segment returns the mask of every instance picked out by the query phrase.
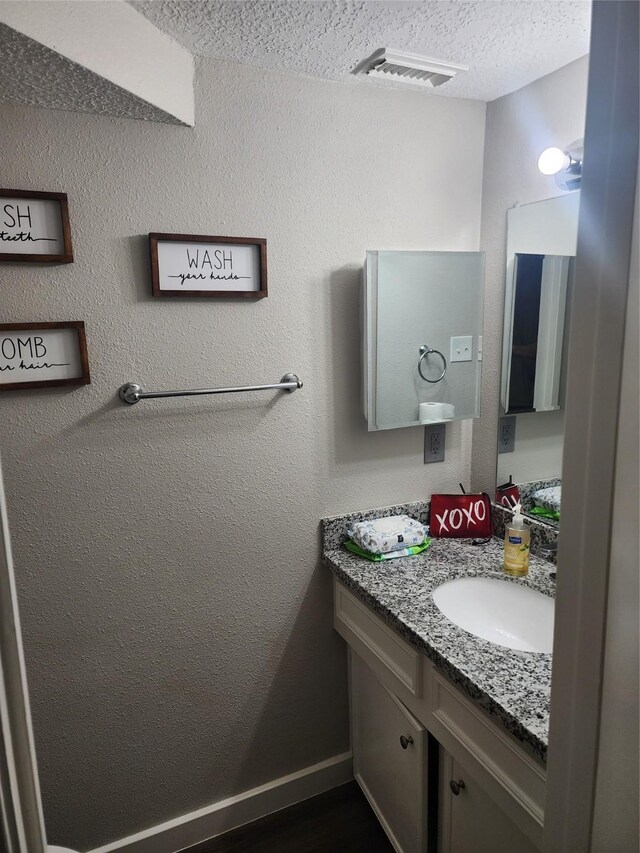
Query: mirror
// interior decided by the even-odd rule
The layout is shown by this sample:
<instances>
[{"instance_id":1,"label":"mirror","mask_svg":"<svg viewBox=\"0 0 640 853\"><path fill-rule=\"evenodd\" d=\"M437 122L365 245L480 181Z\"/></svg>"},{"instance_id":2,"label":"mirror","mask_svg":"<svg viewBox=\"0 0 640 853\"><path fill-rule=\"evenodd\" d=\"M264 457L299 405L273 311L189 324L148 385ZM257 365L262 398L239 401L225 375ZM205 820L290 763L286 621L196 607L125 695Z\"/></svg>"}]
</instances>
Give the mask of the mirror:
<instances>
[{"instance_id":1,"label":"mirror","mask_svg":"<svg viewBox=\"0 0 640 853\"><path fill-rule=\"evenodd\" d=\"M564 426L563 404L570 301L576 247L580 193L576 192L508 210L507 256L497 473L497 500L510 507L515 502L517 490L525 512L555 526L559 522L561 501L561 472Z\"/></svg>"},{"instance_id":2,"label":"mirror","mask_svg":"<svg viewBox=\"0 0 640 853\"><path fill-rule=\"evenodd\" d=\"M484 291L484 252L371 251L366 254L363 288L363 346L364 412L370 430L382 430L478 417L480 409L481 336L482 332Z\"/></svg>"},{"instance_id":3,"label":"mirror","mask_svg":"<svg viewBox=\"0 0 640 853\"><path fill-rule=\"evenodd\" d=\"M563 362L563 345L566 338L567 312L567 293L573 268L572 258L567 256L516 253L514 263L514 276L512 302L509 314L505 305L504 335L506 344L502 368L505 384L503 407L506 414L528 413L558 410L561 406L561 377Z\"/></svg>"}]
</instances>

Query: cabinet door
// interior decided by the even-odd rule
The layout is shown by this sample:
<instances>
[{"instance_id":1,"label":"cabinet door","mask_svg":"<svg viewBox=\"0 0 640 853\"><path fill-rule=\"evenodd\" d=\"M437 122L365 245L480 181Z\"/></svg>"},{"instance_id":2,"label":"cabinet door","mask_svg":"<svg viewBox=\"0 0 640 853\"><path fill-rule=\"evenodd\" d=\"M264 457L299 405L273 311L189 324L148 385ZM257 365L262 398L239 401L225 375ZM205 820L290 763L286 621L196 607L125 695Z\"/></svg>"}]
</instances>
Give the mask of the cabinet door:
<instances>
[{"instance_id":1,"label":"cabinet door","mask_svg":"<svg viewBox=\"0 0 640 853\"><path fill-rule=\"evenodd\" d=\"M372 672L356 654L351 653L351 683L352 733L355 777L398 853L425 853L427 822L427 732L402 703L380 683Z\"/></svg>"},{"instance_id":2,"label":"cabinet door","mask_svg":"<svg viewBox=\"0 0 640 853\"><path fill-rule=\"evenodd\" d=\"M448 753L440 747L440 773L438 845L439 853L538 853L537 849L530 840ZM451 781L458 793L452 790Z\"/></svg>"}]
</instances>

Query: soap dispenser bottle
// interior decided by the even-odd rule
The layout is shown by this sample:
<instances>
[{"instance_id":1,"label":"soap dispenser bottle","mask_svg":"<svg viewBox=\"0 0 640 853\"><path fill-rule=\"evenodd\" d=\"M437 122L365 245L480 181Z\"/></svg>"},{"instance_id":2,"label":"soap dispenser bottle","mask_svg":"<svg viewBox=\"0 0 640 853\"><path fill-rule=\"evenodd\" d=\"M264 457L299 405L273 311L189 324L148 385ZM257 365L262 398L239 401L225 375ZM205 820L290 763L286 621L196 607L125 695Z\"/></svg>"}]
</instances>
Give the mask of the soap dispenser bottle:
<instances>
[{"instance_id":1,"label":"soap dispenser bottle","mask_svg":"<svg viewBox=\"0 0 640 853\"><path fill-rule=\"evenodd\" d=\"M516 504L511 522L506 525L504 545L504 571L511 576L522 577L526 575L528 571L529 550L530 542L530 529L524 524L520 503Z\"/></svg>"}]
</instances>

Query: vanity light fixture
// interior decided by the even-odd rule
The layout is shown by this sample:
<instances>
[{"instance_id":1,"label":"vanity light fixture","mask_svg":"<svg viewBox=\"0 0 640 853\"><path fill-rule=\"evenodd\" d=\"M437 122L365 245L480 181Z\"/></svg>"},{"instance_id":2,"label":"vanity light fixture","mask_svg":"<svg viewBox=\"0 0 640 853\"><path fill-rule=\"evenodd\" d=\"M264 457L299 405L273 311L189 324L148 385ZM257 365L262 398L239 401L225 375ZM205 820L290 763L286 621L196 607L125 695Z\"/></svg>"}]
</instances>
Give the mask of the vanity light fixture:
<instances>
[{"instance_id":1,"label":"vanity light fixture","mask_svg":"<svg viewBox=\"0 0 640 853\"><path fill-rule=\"evenodd\" d=\"M583 140L577 140L569 145L565 150L555 147L549 147L542 152L538 159L538 169L544 175L555 176L555 183L563 190L576 190L580 188L583 156Z\"/></svg>"}]
</instances>

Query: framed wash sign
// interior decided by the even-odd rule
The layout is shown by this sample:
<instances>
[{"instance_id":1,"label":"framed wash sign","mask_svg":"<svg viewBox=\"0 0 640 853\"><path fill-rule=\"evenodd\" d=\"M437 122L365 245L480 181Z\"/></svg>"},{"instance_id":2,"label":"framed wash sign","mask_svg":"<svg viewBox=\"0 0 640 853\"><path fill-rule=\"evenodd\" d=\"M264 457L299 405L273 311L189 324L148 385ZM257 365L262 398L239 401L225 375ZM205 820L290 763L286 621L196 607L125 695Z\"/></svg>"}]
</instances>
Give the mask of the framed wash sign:
<instances>
[{"instance_id":1,"label":"framed wash sign","mask_svg":"<svg viewBox=\"0 0 640 853\"><path fill-rule=\"evenodd\" d=\"M153 296L205 296L257 299L267 296L266 240L261 238L236 238L157 233L150 233L149 238Z\"/></svg>"},{"instance_id":2,"label":"framed wash sign","mask_svg":"<svg viewBox=\"0 0 640 853\"><path fill-rule=\"evenodd\" d=\"M0 189L0 261L28 262L33 263L69 263L73 262L67 195L63 193L54 193Z\"/></svg>"},{"instance_id":3,"label":"framed wash sign","mask_svg":"<svg viewBox=\"0 0 640 853\"><path fill-rule=\"evenodd\" d=\"M90 380L84 323L80 321L62 322L0 324L0 392L19 389L90 384Z\"/></svg>"}]
</instances>

